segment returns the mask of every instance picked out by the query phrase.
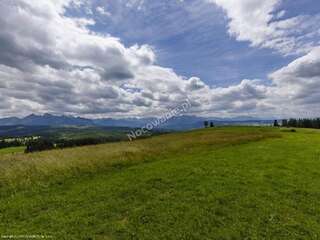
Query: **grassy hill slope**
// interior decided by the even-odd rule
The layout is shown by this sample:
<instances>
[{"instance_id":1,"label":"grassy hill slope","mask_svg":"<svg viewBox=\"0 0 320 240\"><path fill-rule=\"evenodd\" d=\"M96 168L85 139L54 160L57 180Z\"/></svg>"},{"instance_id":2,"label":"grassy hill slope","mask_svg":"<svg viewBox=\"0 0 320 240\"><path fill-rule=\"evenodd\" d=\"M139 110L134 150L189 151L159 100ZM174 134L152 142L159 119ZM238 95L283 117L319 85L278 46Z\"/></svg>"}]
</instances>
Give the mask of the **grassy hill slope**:
<instances>
[{"instance_id":1,"label":"grassy hill slope","mask_svg":"<svg viewBox=\"0 0 320 240\"><path fill-rule=\"evenodd\" d=\"M320 132L315 130L299 130L295 133L269 128L232 127L202 130L160 136L128 143L115 143L102 145L29 154L0 155L0 234L40 234L51 236L55 239L318 239L320 232L320 148Z\"/></svg>"}]
</instances>

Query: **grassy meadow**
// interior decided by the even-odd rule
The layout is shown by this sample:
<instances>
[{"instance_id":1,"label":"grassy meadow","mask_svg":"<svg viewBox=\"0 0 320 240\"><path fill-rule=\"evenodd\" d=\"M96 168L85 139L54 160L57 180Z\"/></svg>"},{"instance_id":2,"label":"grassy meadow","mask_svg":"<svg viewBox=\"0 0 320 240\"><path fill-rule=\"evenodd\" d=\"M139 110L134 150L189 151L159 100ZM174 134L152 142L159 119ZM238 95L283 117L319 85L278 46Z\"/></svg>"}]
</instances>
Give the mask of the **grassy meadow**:
<instances>
[{"instance_id":1,"label":"grassy meadow","mask_svg":"<svg viewBox=\"0 0 320 240\"><path fill-rule=\"evenodd\" d=\"M0 149L0 155L7 154L13 154L20 153L24 153L25 147L23 146L19 147L11 147Z\"/></svg>"},{"instance_id":2,"label":"grassy meadow","mask_svg":"<svg viewBox=\"0 0 320 240\"><path fill-rule=\"evenodd\" d=\"M123 142L27 154L0 154L0 235L30 235L37 234L47 236L53 239L230 239L320 239L320 131L299 129L295 132L282 129L255 127L224 127L169 134L130 142Z\"/></svg>"}]
</instances>

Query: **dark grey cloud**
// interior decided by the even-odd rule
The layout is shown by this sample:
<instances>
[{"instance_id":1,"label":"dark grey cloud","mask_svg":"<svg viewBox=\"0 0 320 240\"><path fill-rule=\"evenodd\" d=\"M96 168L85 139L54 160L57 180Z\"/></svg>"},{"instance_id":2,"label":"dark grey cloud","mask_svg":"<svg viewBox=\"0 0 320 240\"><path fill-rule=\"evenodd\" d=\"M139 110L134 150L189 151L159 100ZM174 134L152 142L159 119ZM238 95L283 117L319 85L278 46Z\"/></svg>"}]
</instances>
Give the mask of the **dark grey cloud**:
<instances>
[{"instance_id":1,"label":"dark grey cloud","mask_svg":"<svg viewBox=\"0 0 320 240\"><path fill-rule=\"evenodd\" d=\"M115 67L109 70L105 71L102 77L107 80L119 80L119 81L128 79L133 78L134 78L134 73L125 67L128 65L124 64L121 66Z\"/></svg>"},{"instance_id":2,"label":"dark grey cloud","mask_svg":"<svg viewBox=\"0 0 320 240\"><path fill-rule=\"evenodd\" d=\"M309 78L320 77L320 59L317 59L316 61L303 64L300 65L296 71L296 77L307 78Z\"/></svg>"},{"instance_id":3,"label":"dark grey cloud","mask_svg":"<svg viewBox=\"0 0 320 240\"><path fill-rule=\"evenodd\" d=\"M134 99L133 100L132 102L134 105L146 107L150 107L152 104L152 103L144 98L140 97L138 97Z\"/></svg>"}]
</instances>

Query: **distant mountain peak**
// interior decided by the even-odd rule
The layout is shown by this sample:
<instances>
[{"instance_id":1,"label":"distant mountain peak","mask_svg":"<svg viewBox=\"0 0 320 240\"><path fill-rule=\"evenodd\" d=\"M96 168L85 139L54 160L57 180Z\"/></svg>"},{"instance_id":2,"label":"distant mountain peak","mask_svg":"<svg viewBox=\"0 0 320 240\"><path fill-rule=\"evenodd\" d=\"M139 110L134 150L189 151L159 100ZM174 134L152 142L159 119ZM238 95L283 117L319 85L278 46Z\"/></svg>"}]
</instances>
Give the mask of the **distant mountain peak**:
<instances>
[{"instance_id":1,"label":"distant mountain peak","mask_svg":"<svg viewBox=\"0 0 320 240\"><path fill-rule=\"evenodd\" d=\"M33 113L25 117L26 118L35 117L39 116Z\"/></svg>"},{"instance_id":2,"label":"distant mountain peak","mask_svg":"<svg viewBox=\"0 0 320 240\"><path fill-rule=\"evenodd\" d=\"M137 128L142 127L151 122L156 118L139 118L131 117L133 118L116 119L112 118L92 119L88 119L80 117L69 116L63 115L59 116L48 113L45 113L42 115L31 114L23 118L15 118L15 117L0 119L0 126L12 126L16 125L33 126L94 126L117 127L122 127ZM178 116L171 119L165 123L159 126L155 126L155 128L159 128L177 130L183 130L188 129L199 128L203 127L203 122L206 120L215 122L216 125L223 125L241 123L246 122L251 123L255 121L258 123L265 120L261 120L250 117L243 116L236 118L218 118L200 117L189 115L184 115L182 116Z\"/></svg>"}]
</instances>

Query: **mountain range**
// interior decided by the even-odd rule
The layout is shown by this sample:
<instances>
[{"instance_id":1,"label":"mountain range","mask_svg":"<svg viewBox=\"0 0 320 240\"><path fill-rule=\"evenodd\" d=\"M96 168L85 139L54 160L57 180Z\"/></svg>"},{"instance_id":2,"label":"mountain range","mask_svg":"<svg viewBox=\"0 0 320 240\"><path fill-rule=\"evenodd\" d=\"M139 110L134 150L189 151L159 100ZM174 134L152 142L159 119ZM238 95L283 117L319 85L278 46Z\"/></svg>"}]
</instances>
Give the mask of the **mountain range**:
<instances>
[{"instance_id":1,"label":"mountain range","mask_svg":"<svg viewBox=\"0 0 320 240\"><path fill-rule=\"evenodd\" d=\"M0 126L14 126L18 125L29 126L96 126L119 127L123 127L138 128L143 126L156 120L156 118L130 118L116 119L112 118L90 119L78 117L68 116L59 116L46 113L47 114L42 115L38 115L32 114L23 118L12 117L8 118L4 118L0 119ZM267 125L272 124L273 120L264 120L256 119L248 117L228 118L227 119L221 118L208 118L193 116L183 116L174 117L165 123L158 126L158 128L166 129L179 130L183 130L203 127L203 122L207 120L207 121L211 121L216 125Z\"/></svg>"}]
</instances>

